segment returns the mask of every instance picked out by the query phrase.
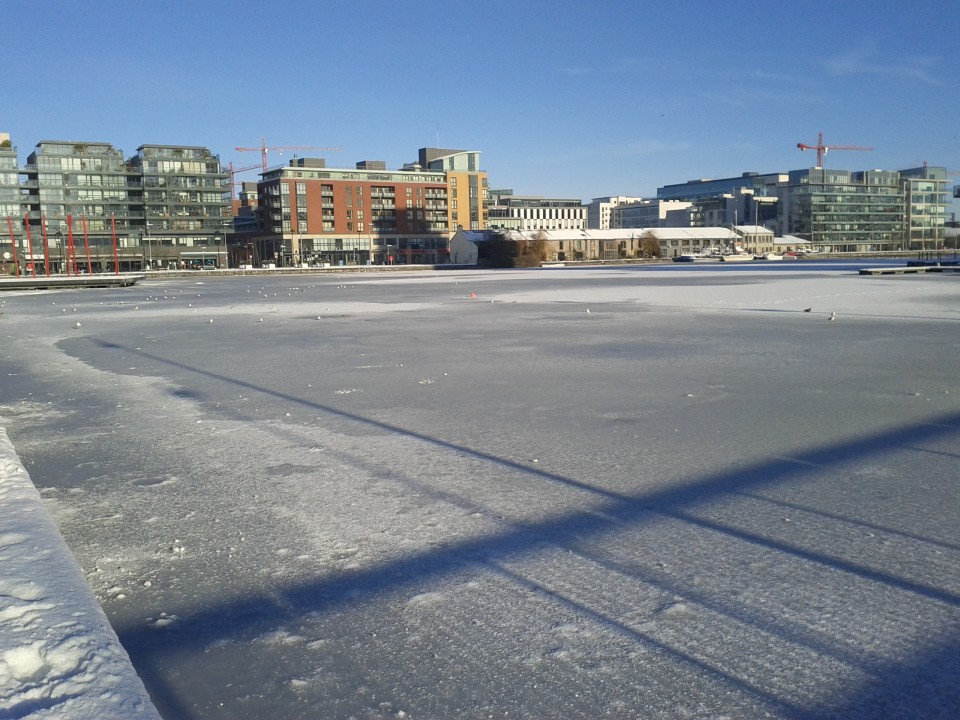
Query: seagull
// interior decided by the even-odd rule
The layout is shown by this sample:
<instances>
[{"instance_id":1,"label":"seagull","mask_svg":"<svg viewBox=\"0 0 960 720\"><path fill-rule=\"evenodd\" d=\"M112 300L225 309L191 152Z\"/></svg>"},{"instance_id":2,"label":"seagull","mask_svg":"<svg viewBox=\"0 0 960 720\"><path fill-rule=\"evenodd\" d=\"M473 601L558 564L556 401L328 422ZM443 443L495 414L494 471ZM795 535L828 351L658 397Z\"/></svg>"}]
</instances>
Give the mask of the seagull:
<instances>
[{"instance_id":1,"label":"seagull","mask_svg":"<svg viewBox=\"0 0 960 720\"><path fill-rule=\"evenodd\" d=\"M836 312L831 312L831 314L829 318L830 321L834 321L836 318Z\"/></svg>"},{"instance_id":2,"label":"seagull","mask_svg":"<svg viewBox=\"0 0 960 720\"><path fill-rule=\"evenodd\" d=\"M802 311L808 313L812 311L812 308L807 308Z\"/></svg>"},{"instance_id":3,"label":"seagull","mask_svg":"<svg viewBox=\"0 0 960 720\"><path fill-rule=\"evenodd\" d=\"M81 322L79 321L77 321L74 327L78 329L81 328Z\"/></svg>"}]
</instances>

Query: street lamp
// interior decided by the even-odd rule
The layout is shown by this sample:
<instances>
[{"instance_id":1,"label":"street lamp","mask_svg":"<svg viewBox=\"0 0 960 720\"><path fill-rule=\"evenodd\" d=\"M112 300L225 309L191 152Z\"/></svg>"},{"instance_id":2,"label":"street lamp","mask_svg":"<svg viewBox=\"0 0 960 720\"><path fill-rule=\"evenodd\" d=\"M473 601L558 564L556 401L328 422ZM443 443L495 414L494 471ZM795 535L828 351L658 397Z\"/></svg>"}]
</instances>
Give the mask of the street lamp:
<instances>
[{"instance_id":1,"label":"street lamp","mask_svg":"<svg viewBox=\"0 0 960 720\"><path fill-rule=\"evenodd\" d=\"M213 233L213 240L217 257L219 257L219 247L222 242L224 245L224 260L222 266L224 268L228 268L229 266L227 251L224 234L219 229Z\"/></svg>"},{"instance_id":2,"label":"street lamp","mask_svg":"<svg viewBox=\"0 0 960 720\"><path fill-rule=\"evenodd\" d=\"M145 259L145 269L149 269L149 260L148 256L144 252L144 234L143 230L138 232L139 245L141 249L141 253Z\"/></svg>"}]
</instances>

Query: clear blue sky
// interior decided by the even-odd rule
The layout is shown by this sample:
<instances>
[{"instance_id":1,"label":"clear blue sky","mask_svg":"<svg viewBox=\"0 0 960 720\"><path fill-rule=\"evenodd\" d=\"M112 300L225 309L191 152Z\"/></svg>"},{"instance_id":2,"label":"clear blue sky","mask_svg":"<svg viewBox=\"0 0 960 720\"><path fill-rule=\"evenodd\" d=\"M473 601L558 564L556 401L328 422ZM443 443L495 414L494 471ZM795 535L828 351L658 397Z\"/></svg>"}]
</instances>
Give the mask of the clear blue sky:
<instances>
[{"instance_id":1,"label":"clear blue sky","mask_svg":"<svg viewBox=\"0 0 960 720\"><path fill-rule=\"evenodd\" d=\"M235 146L290 145L342 146L342 151L299 155L325 155L330 165L351 166L360 159L381 159L393 168L413 159L422 146L480 150L493 187L513 187L517 193L588 199L610 194L653 195L658 186L697 178L794 169L815 165L815 153L797 150L797 142L815 144L820 130L826 143L874 146L873 152L836 152L827 156L827 167L899 169L929 163L960 170L959 2L764 2L447 1L251 2L244 0L66 2L6 0L0 7L7 35L0 130L10 133L23 162L36 143L45 139L107 141L131 155L141 143L201 144L238 166L259 162L259 153L236 153ZM270 164L284 163L289 155L272 154Z\"/></svg>"}]
</instances>

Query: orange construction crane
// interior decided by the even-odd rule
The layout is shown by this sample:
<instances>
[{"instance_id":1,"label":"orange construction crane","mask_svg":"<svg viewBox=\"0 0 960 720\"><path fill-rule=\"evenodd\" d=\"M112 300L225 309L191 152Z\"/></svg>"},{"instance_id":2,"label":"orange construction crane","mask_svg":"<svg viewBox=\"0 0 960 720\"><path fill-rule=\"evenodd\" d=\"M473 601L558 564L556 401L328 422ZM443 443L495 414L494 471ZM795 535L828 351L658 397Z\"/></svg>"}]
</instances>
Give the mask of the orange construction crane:
<instances>
[{"instance_id":1,"label":"orange construction crane","mask_svg":"<svg viewBox=\"0 0 960 720\"><path fill-rule=\"evenodd\" d=\"M802 150L817 150L817 167L823 167L823 161L825 156L829 150L852 150L869 151L875 149L871 147L847 145L832 145L828 146L823 144L822 131L818 135L818 141L816 145L809 145L802 143L798 143L797 147Z\"/></svg>"},{"instance_id":2,"label":"orange construction crane","mask_svg":"<svg viewBox=\"0 0 960 720\"><path fill-rule=\"evenodd\" d=\"M261 147L236 147L235 151L258 151L262 153L262 166L263 172L267 172L267 155L268 151L278 151L315 150L338 151L342 149L341 147L296 146L289 146L267 147L263 137Z\"/></svg>"}]
</instances>

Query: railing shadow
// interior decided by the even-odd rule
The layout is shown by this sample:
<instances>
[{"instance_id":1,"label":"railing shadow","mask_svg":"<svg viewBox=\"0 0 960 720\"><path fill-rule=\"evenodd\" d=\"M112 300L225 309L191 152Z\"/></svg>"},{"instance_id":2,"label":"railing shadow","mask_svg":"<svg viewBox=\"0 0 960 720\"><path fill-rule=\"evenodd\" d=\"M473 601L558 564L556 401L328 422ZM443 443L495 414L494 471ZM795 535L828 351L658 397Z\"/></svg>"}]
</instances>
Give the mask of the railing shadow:
<instances>
[{"instance_id":1,"label":"railing shadow","mask_svg":"<svg viewBox=\"0 0 960 720\"><path fill-rule=\"evenodd\" d=\"M214 641L278 626L306 615L342 610L360 594L367 597L395 591L460 572L479 563L510 575L515 582L536 586L536 582L505 570L503 564L548 546L572 549L613 570L702 601L712 610L850 664L865 667L878 682L854 689L838 709L803 707L785 700L721 667L661 643L612 617L553 591L552 596L612 630L656 648L674 661L761 699L782 716L817 720L833 717L953 717L960 713L958 693L914 701L914 714L870 714L871 709L894 707L902 696L915 696L915 683L928 682L943 688L960 664L960 648L948 644L910 658L909 664L888 664L858 654L838 642L781 618L761 617L661 577L644 577L634 568L576 549L579 543L666 518L853 577L876 586L905 593L955 609L960 608L960 594L925 578L909 577L840 556L827 554L696 514L706 503L806 479L815 468L880 457L895 450L960 437L960 414L951 414L863 437L695 479L682 486L632 494L616 493L590 484L438 438L116 344L96 341L100 347L120 350L243 389L304 406L317 413L374 428L438 449L584 493L593 501L582 509L537 522L513 522L494 533L423 550L415 554L317 581L275 588L275 592L225 600L223 604L180 616L177 623L161 635L141 624L115 627L153 697L178 718L197 718L165 685L162 663L174 653L199 650ZM914 539L936 543L947 549L956 546L912 535Z\"/></svg>"}]
</instances>

